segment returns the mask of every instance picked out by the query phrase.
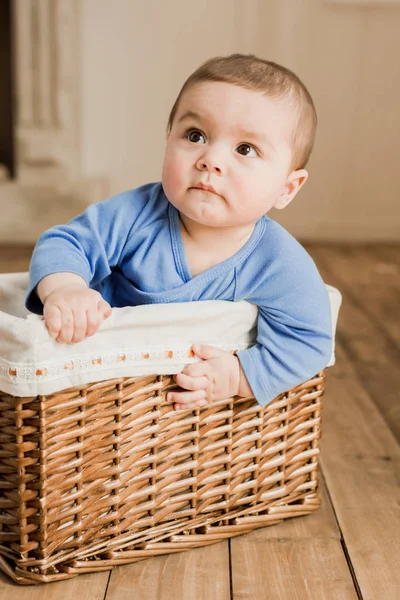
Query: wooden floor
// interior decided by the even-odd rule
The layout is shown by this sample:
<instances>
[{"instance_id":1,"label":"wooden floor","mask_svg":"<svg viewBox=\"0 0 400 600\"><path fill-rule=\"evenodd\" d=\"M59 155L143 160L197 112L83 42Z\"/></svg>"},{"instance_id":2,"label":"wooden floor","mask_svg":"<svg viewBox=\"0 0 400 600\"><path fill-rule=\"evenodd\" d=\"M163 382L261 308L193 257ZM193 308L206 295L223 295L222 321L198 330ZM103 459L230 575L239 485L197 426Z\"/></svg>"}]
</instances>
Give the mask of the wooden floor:
<instances>
[{"instance_id":1,"label":"wooden floor","mask_svg":"<svg viewBox=\"0 0 400 600\"><path fill-rule=\"evenodd\" d=\"M0 600L53 600L73 598L77 600L231 600L350 600L360 598L367 600L400 600L400 246L387 245L354 247L310 245L306 247L313 257L325 281L337 287L343 294L343 303L339 318L336 350L338 363L328 371L323 416L323 435L321 447L322 508L312 515L295 519L218 544L184 553L155 558L99 574L83 575L69 581L26 588L15 586L5 575L0 575ZM27 270L30 248L3 248L0 252L0 272Z\"/></svg>"}]
</instances>

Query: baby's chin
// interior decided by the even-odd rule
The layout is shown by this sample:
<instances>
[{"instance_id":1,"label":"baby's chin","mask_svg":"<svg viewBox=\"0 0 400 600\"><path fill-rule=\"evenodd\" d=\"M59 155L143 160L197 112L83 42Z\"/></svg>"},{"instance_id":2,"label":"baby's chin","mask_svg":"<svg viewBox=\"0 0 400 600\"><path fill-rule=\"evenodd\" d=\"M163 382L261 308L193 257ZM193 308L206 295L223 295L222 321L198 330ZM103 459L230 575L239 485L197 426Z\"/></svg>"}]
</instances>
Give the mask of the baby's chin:
<instances>
[{"instance_id":1,"label":"baby's chin","mask_svg":"<svg viewBox=\"0 0 400 600\"><path fill-rule=\"evenodd\" d=\"M179 209L181 219L190 221L197 224L198 226L210 228L220 228L232 226L229 219L229 216L220 210L216 210L215 207L209 206L201 206L203 207L196 206L195 210L191 210L187 207L183 207L183 210Z\"/></svg>"}]
</instances>

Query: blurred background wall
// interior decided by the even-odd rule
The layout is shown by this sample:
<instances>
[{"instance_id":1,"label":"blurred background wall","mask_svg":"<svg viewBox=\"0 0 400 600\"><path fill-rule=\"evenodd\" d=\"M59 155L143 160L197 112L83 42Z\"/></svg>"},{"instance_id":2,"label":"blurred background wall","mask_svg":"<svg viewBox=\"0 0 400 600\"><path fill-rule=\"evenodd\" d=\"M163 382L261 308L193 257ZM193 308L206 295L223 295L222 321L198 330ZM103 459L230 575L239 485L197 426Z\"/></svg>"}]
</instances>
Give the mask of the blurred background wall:
<instances>
[{"instance_id":1,"label":"blurred background wall","mask_svg":"<svg viewBox=\"0 0 400 600\"><path fill-rule=\"evenodd\" d=\"M251 52L286 65L301 77L313 95L319 115L319 130L314 153L309 165L310 179L294 203L285 210L270 213L295 235L306 239L365 240L400 239L400 196L397 186L400 164L400 5L380 7L324 0L171 0L164 2L158 0L82 0L81 65L82 169L85 174L108 173L111 193L159 179L165 139L165 127L169 111L184 80L201 62L214 55L236 52Z\"/></svg>"},{"instance_id":2,"label":"blurred background wall","mask_svg":"<svg viewBox=\"0 0 400 600\"><path fill-rule=\"evenodd\" d=\"M41 10L50 24L56 6L60 14L60 23L75 18L76 38L65 60L76 61L76 102L77 128L76 143L70 143L69 162L76 169L70 178L107 182L96 194L81 194L80 206L114 193L159 179L165 142L165 131L168 114L183 82L193 70L209 57L234 52L250 52L282 63L295 71L307 85L316 103L319 119L317 142L309 165L310 179L295 201L286 210L271 212L271 216L283 224L293 235L304 240L371 241L400 239L400 201L397 185L400 157L400 1L319 0L15 0L15 5ZM52 207L54 218L77 199L72 191L68 197L58 196ZM60 93L60 104L68 109L69 95ZM30 207L41 196L30 191ZM0 194L0 209L10 202ZM67 89L72 77L67 71L64 79ZM63 142L53 142L53 147L63 148ZM52 29L49 25L47 36L51 41ZM59 39L61 51L66 40ZM24 229L19 236L30 236Z\"/></svg>"}]
</instances>

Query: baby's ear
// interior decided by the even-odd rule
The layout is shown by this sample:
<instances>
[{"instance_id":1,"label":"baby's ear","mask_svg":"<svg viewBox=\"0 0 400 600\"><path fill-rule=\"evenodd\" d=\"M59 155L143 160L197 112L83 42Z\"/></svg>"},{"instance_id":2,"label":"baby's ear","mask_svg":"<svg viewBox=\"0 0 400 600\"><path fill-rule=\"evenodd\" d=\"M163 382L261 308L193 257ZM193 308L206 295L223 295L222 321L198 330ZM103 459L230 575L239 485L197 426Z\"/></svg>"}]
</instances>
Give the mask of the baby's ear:
<instances>
[{"instance_id":1,"label":"baby's ear","mask_svg":"<svg viewBox=\"0 0 400 600\"><path fill-rule=\"evenodd\" d=\"M308 172L304 169L300 169L291 172L288 177L281 195L280 196L274 206L274 208L278 209L282 209L286 207L294 198L298 192L305 183L308 177Z\"/></svg>"}]
</instances>

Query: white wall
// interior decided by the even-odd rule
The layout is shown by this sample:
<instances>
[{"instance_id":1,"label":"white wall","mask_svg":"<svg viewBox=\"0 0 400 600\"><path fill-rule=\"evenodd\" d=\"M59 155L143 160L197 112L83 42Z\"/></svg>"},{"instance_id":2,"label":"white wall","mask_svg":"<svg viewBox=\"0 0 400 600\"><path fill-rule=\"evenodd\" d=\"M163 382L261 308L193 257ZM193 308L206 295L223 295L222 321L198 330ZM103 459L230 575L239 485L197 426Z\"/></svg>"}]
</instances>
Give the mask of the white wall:
<instances>
[{"instance_id":1,"label":"white wall","mask_svg":"<svg viewBox=\"0 0 400 600\"><path fill-rule=\"evenodd\" d=\"M84 175L109 175L111 193L159 179L168 113L184 80L201 62L214 55L235 52L252 52L282 63L296 71L310 89L316 103L320 122L316 146L309 166L310 180L294 203L284 211L270 213L299 238L353 240L400 239L400 196L397 191L400 133L399 113L400 99L400 6L379 8L339 5L328 0L161 0L82 0L82 96L81 100L82 134L82 169Z\"/></svg>"}]
</instances>

